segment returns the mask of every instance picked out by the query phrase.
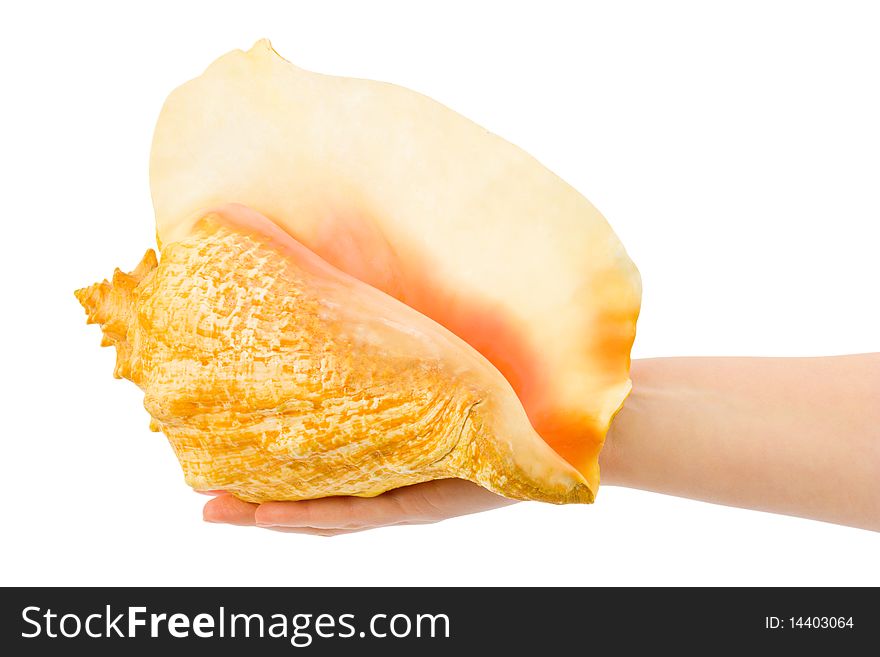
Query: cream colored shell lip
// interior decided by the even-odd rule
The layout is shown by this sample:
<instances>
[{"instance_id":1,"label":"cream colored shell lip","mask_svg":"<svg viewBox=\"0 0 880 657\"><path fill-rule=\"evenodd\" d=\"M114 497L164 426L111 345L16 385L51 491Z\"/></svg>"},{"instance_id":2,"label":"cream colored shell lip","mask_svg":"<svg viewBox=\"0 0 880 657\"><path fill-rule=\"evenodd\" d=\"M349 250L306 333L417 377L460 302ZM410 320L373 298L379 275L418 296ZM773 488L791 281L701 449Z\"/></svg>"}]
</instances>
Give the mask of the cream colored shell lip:
<instances>
[{"instance_id":1,"label":"cream colored shell lip","mask_svg":"<svg viewBox=\"0 0 880 657\"><path fill-rule=\"evenodd\" d=\"M401 486L447 477L467 478L503 496L559 503L593 501L593 492L582 475L557 454L535 433L509 384L485 358L448 330L397 300L331 266L251 209L230 204L209 213L196 223L189 237L164 246L159 263L151 250L135 270L76 292L91 322L101 324L105 343L117 349L116 375L130 379L143 389L152 428L166 434L183 468L187 482L196 489L226 490L247 501L296 500L333 495L371 496Z\"/></svg>"},{"instance_id":2,"label":"cream colored shell lip","mask_svg":"<svg viewBox=\"0 0 880 657\"><path fill-rule=\"evenodd\" d=\"M302 70L279 56L265 39L246 52L234 50L215 61L202 75L178 88L166 100L155 129L149 172L160 246L186 239L203 210L233 201L254 209L329 263L437 321L485 356L509 380L539 435L585 476L594 492L599 482L598 457L609 423L630 390L629 361L642 290L638 272L605 219L586 198L522 150L424 95L387 83L324 75Z\"/></svg>"}]
</instances>

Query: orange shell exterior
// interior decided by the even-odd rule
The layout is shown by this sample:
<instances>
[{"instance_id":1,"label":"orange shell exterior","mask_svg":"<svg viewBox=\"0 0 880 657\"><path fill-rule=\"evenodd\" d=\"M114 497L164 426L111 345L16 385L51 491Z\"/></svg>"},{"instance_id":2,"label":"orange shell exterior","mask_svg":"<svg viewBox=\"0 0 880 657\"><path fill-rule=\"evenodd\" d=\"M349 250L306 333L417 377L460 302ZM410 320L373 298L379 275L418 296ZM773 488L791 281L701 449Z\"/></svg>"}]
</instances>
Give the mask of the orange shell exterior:
<instances>
[{"instance_id":1,"label":"orange shell exterior","mask_svg":"<svg viewBox=\"0 0 880 657\"><path fill-rule=\"evenodd\" d=\"M187 482L196 489L229 491L245 501L295 500L334 495L372 496L395 487L446 477L466 478L507 497L562 503L592 501L594 495L583 475L557 455L533 430L511 386L489 362L452 333L393 298L334 268L251 210L230 206L207 215L197 223L189 237L165 246L159 263L151 250L135 270L76 292L91 321L102 326L105 343L117 347L117 373L142 387L153 430L165 432L183 468Z\"/></svg>"}]
</instances>

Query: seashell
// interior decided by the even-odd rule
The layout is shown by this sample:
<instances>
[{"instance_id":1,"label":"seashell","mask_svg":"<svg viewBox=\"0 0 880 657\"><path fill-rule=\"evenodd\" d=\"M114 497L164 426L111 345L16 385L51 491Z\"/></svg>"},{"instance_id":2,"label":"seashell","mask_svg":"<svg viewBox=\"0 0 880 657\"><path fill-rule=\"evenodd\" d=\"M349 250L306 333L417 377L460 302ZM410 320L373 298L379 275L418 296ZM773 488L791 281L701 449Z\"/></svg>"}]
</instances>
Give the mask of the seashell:
<instances>
[{"instance_id":1,"label":"seashell","mask_svg":"<svg viewBox=\"0 0 880 657\"><path fill-rule=\"evenodd\" d=\"M242 206L226 206L199 219L188 237L163 247L160 263L149 250L135 270L76 292L92 323L98 323L117 352L116 376L129 379L143 389L152 429L165 432L183 468L187 484L197 489L224 489L247 501L294 500L333 495L373 496L388 489L444 477L463 477L508 497L556 502L590 502L594 496L582 474L558 455L536 434L512 388L494 366L460 338L405 304L333 267L261 216Z\"/></svg>"},{"instance_id":2,"label":"seashell","mask_svg":"<svg viewBox=\"0 0 880 657\"><path fill-rule=\"evenodd\" d=\"M245 500L292 499L342 494L371 495L402 485L443 477L465 477L508 497L564 502L591 502L599 485L598 457L609 424L630 390L629 365L640 301L640 275L605 219L583 196L520 149L425 96L394 85L315 74L284 61L264 39L247 52L232 51L168 97L157 122L151 155L150 178L161 263L146 258L134 272L76 293L118 354L116 373L142 386L153 427L168 435L192 487L229 490Z\"/></svg>"}]
</instances>

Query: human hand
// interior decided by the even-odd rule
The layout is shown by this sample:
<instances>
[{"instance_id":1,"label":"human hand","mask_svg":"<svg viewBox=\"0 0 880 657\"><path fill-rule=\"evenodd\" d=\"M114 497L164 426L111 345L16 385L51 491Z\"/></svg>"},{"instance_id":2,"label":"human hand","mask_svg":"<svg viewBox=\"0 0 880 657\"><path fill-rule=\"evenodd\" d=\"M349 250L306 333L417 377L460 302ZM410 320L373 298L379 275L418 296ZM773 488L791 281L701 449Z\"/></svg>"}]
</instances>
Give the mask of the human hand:
<instances>
[{"instance_id":1,"label":"human hand","mask_svg":"<svg viewBox=\"0 0 880 657\"><path fill-rule=\"evenodd\" d=\"M255 526L281 532L331 536L367 530L384 526L433 523L448 518L475 513L509 505L515 501L497 495L471 482L458 479L442 479L395 489L372 498L341 496L299 501L270 502L259 504L243 502L227 492L215 491L207 493L216 496L205 505L203 515L205 521L243 526Z\"/></svg>"}]
</instances>

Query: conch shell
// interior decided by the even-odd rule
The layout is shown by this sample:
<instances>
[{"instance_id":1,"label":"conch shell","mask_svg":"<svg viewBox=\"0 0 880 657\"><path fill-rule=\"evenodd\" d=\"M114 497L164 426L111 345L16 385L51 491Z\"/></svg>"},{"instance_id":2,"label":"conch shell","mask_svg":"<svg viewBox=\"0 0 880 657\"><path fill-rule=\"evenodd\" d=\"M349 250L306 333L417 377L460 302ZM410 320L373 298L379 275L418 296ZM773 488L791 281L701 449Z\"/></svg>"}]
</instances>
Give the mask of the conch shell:
<instances>
[{"instance_id":1,"label":"conch shell","mask_svg":"<svg viewBox=\"0 0 880 657\"><path fill-rule=\"evenodd\" d=\"M609 423L630 390L629 365L640 301L640 275L604 218L585 198L523 151L423 95L385 83L326 76L296 68L261 40L249 52L232 51L168 97L156 126L149 168L161 263L154 267L148 257L135 271L77 293L119 354L117 372L143 387L154 427L168 435L194 488L226 489L247 500L292 499L341 494L372 495L398 486L441 477L464 477L509 497L561 502L591 502L599 485L598 457Z\"/></svg>"},{"instance_id":2,"label":"conch shell","mask_svg":"<svg viewBox=\"0 0 880 657\"><path fill-rule=\"evenodd\" d=\"M395 487L446 477L463 477L508 497L556 502L591 502L593 495L583 476L557 454L536 434L510 385L486 359L459 338L415 310L331 266L255 212L241 206L226 206L198 220L191 236L164 247L160 264L150 250L135 270L75 293L117 352L116 374L142 387L153 429L165 432L185 472L187 483L197 489L224 489L247 501L293 500L332 495L372 496Z\"/></svg>"}]
</instances>

